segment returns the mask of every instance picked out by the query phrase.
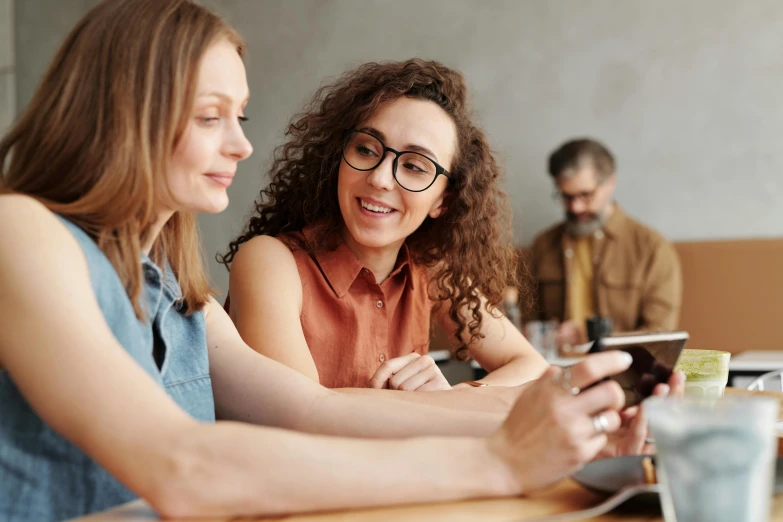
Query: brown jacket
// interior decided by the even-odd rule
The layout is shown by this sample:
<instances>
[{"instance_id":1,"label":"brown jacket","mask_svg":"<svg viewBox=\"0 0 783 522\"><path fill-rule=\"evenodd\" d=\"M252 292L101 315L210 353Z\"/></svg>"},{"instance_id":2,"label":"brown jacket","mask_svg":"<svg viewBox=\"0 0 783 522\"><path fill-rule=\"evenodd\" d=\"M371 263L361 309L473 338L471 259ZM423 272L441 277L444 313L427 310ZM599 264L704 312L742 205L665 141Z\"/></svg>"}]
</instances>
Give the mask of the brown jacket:
<instances>
[{"instance_id":1,"label":"brown jacket","mask_svg":"<svg viewBox=\"0 0 783 522\"><path fill-rule=\"evenodd\" d=\"M672 330L677 328L682 296L682 279L679 260L673 247L662 235L632 219L617 206L601 232L596 232L593 248L594 274L594 301L597 314L613 318L615 332L639 330ZM540 319L564 319L568 294L568 283L573 255L570 236L565 233L565 222L538 235L532 247L531 271L537 285L535 310L532 315Z\"/></svg>"}]
</instances>

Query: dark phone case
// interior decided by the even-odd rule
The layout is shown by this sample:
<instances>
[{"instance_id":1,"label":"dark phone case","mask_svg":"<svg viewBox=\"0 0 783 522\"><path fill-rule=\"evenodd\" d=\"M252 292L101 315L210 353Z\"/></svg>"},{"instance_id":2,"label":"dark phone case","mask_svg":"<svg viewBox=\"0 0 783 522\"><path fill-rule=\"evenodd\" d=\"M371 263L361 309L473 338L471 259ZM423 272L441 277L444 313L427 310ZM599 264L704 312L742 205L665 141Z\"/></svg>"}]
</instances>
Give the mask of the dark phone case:
<instances>
[{"instance_id":1,"label":"dark phone case","mask_svg":"<svg viewBox=\"0 0 783 522\"><path fill-rule=\"evenodd\" d=\"M625 395L625 407L638 404L651 395L656 385L667 382L671 376L680 354L687 341L687 337L675 339L657 339L652 334L649 341L641 342L634 342L621 346L605 346L606 338L600 340L594 343L590 350L591 354L609 350L621 350L630 354L634 360L631 365L626 371L608 378L617 382L621 387ZM634 336L628 336L630 341Z\"/></svg>"}]
</instances>

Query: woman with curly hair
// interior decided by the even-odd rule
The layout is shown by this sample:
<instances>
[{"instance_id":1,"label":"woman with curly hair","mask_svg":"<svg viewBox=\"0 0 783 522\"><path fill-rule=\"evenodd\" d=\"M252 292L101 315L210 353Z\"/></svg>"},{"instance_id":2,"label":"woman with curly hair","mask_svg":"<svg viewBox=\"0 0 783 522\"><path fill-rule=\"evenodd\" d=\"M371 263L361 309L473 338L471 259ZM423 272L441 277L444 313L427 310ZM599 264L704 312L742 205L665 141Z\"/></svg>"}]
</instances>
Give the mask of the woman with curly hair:
<instances>
[{"instance_id":1,"label":"woman with curly hair","mask_svg":"<svg viewBox=\"0 0 783 522\"><path fill-rule=\"evenodd\" d=\"M519 404L507 416L406 404L382 396L469 395L459 391L421 394L375 390L379 399L326 389L297 372L256 353L244 343L227 314L212 296L201 260L195 213L217 213L228 207L227 187L252 149L242 130L249 93L243 59L246 47L239 33L220 17L191 0L104 0L83 17L65 40L27 108L0 143L0 481L0 521L68 520L141 497L164 518L225 518L523 494L560 480L600 454L633 451L645 438L621 430L622 391L614 381L591 385L630 366L621 354L595 354L565 373L556 368L519 391Z\"/></svg>"},{"instance_id":2,"label":"woman with curly hair","mask_svg":"<svg viewBox=\"0 0 783 522\"><path fill-rule=\"evenodd\" d=\"M319 90L304 113L294 118L287 131L288 141L277 149L268 187L262 191L243 233L231 243L221 262L231 267L229 312L241 335L252 348L297 370L328 387L385 388L426 391L451 388L428 355L431 316L450 335L458 359L473 358L490 373L483 380L460 384L514 386L538 377L548 365L497 308L507 285L517 284L518 261L511 241L508 199L500 188L501 172L482 131L472 123L463 75L436 62L415 59L402 62L366 63Z\"/></svg>"}]
</instances>

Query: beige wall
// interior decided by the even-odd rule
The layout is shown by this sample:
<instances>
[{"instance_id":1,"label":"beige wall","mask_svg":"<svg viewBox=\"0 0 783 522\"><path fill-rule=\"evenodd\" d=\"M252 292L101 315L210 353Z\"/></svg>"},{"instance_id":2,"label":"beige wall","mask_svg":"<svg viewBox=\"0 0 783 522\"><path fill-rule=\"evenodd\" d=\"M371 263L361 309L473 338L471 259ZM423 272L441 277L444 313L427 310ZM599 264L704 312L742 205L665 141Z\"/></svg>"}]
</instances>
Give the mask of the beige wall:
<instances>
[{"instance_id":1,"label":"beige wall","mask_svg":"<svg viewBox=\"0 0 783 522\"><path fill-rule=\"evenodd\" d=\"M514 202L514 231L518 242L527 243L535 232L558 219L561 212L549 196L552 188L545 174L545 155L567 137L588 134L604 140L618 157L618 199L630 213L678 240L783 236L783 155L780 141L783 134L783 55L780 40L783 30L783 3L778 0L656 0L209 0L205 3L227 16L249 40L250 52L247 62L252 98L246 130L257 152L241 166L239 178L229 190L232 202L226 213L201 219L206 251L211 259L237 233L257 191L265 182L262 174L287 122L324 79L366 60L404 59L413 56L435 58L466 72L480 119L508 170L507 188ZM66 31L94 0L22 0L17 5L17 75L20 106L24 104ZM216 284L225 291L226 271L214 262L211 267Z\"/></svg>"},{"instance_id":2,"label":"beige wall","mask_svg":"<svg viewBox=\"0 0 783 522\"><path fill-rule=\"evenodd\" d=\"M16 113L16 103L15 96L16 80L14 64L15 62L13 34L13 16L14 0L0 0L0 135L5 132L12 122Z\"/></svg>"}]
</instances>

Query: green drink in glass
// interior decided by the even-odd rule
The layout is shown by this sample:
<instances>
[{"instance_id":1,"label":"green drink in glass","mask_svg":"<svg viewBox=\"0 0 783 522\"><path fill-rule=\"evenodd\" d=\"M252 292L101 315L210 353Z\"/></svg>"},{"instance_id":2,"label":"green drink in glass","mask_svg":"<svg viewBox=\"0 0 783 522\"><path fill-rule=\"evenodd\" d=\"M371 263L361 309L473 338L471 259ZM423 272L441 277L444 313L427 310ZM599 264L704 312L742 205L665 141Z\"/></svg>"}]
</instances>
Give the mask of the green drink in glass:
<instances>
[{"instance_id":1,"label":"green drink in glass","mask_svg":"<svg viewBox=\"0 0 783 522\"><path fill-rule=\"evenodd\" d=\"M723 351L686 349L682 351L674 370L684 371L686 377L685 396L708 398L722 398L728 380L730 353Z\"/></svg>"}]
</instances>

